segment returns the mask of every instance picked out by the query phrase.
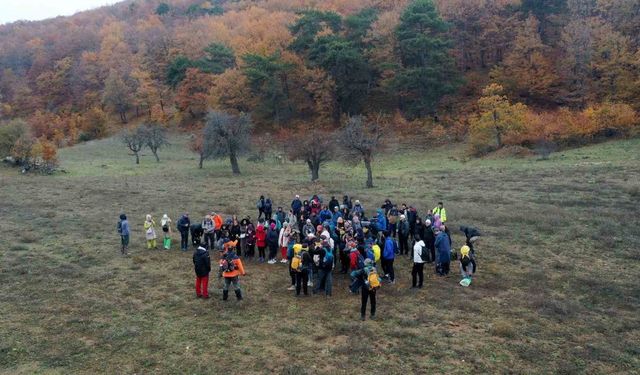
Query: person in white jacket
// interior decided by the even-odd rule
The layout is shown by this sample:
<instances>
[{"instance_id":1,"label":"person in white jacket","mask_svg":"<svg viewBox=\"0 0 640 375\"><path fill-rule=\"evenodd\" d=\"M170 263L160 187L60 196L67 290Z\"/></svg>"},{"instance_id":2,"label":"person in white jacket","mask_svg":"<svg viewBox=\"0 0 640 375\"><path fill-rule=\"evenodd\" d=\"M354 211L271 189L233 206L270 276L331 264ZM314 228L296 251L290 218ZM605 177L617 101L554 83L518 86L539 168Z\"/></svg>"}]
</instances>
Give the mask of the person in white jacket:
<instances>
[{"instance_id":1,"label":"person in white jacket","mask_svg":"<svg viewBox=\"0 0 640 375\"><path fill-rule=\"evenodd\" d=\"M281 230L280 230L278 242L281 252L281 258L282 256L281 263L288 264L287 255L287 250L291 233L291 227L289 223L285 221Z\"/></svg>"},{"instance_id":2,"label":"person in white jacket","mask_svg":"<svg viewBox=\"0 0 640 375\"><path fill-rule=\"evenodd\" d=\"M424 242L418 235L416 239L413 250L413 257L412 280L412 288L422 288L424 279L424 264L428 258L428 251Z\"/></svg>"}]
</instances>

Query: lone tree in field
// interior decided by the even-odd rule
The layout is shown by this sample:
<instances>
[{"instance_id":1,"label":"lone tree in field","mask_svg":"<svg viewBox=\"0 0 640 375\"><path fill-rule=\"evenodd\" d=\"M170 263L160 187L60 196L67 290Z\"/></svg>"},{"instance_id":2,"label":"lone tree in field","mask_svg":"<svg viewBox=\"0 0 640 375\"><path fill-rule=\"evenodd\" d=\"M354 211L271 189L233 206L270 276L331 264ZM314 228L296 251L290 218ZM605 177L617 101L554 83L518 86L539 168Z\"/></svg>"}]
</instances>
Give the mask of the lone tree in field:
<instances>
[{"instance_id":1,"label":"lone tree in field","mask_svg":"<svg viewBox=\"0 0 640 375\"><path fill-rule=\"evenodd\" d=\"M191 135L188 145L190 151L198 155L199 157L199 168L202 169L204 160L211 158L213 153L211 147L207 147L207 145L204 139L204 129L201 129L199 132Z\"/></svg>"},{"instance_id":2,"label":"lone tree in field","mask_svg":"<svg viewBox=\"0 0 640 375\"><path fill-rule=\"evenodd\" d=\"M167 138L167 132L165 128L158 124L150 124L144 127L144 132L145 144L152 152L155 157L157 162L161 162L158 155L158 150L162 147L169 144Z\"/></svg>"},{"instance_id":3,"label":"lone tree in field","mask_svg":"<svg viewBox=\"0 0 640 375\"><path fill-rule=\"evenodd\" d=\"M367 172L366 188L373 188L372 166L373 156L383 145L384 137L384 129L382 125L377 122L367 121L363 116L355 116L349 118L343 128L339 137L341 143L345 150L344 154L348 161L355 163L362 159L365 165Z\"/></svg>"},{"instance_id":4,"label":"lone tree in field","mask_svg":"<svg viewBox=\"0 0 640 375\"><path fill-rule=\"evenodd\" d=\"M124 144L134 153L136 160L136 164L139 164L139 153L146 144L146 131L144 125L139 125L138 127L125 129L121 134L121 139Z\"/></svg>"},{"instance_id":5,"label":"lone tree in field","mask_svg":"<svg viewBox=\"0 0 640 375\"><path fill-rule=\"evenodd\" d=\"M248 151L250 144L250 135L253 125L248 114L232 115L224 112L211 110L207 116L206 123L203 134L203 146L207 152L213 157L229 157L232 170L234 174L239 175L240 171L237 158L242 153Z\"/></svg>"},{"instance_id":6,"label":"lone tree in field","mask_svg":"<svg viewBox=\"0 0 640 375\"><path fill-rule=\"evenodd\" d=\"M334 141L330 133L326 131L318 129L312 126L306 126L299 129L291 137L287 151L287 155L291 161L301 160L307 163L311 176L311 181L315 181L319 179L319 173L320 167L332 158L335 150Z\"/></svg>"}]
</instances>

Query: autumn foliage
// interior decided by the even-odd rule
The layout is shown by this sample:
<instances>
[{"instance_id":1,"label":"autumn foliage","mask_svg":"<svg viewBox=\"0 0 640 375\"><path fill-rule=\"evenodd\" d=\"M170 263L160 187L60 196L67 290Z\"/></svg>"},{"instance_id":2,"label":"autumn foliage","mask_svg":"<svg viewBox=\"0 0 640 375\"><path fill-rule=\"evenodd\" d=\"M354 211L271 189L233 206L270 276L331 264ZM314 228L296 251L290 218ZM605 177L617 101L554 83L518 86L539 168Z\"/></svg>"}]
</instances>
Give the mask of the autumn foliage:
<instances>
[{"instance_id":1,"label":"autumn foliage","mask_svg":"<svg viewBox=\"0 0 640 375\"><path fill-rule=\"evenodd\" d=\"M190 130L202 127L209 109L233 114L250 113L257 132L318 126L335 132L348 116L388 116L399 129L407 129L429 143L445 143L467 139L476 154L512 144L528 146L542 139L569 145L636 132L640 95L640 4L626 0L573 1L489 0L235 0L151 0L126 2L44 22L16 23L0 26L0 120L24 118L35 138L45 139L60 147L113 134L130 123L150 122ZM486 92L500 87L500 92Z\"/></svg>"}]
</instances>

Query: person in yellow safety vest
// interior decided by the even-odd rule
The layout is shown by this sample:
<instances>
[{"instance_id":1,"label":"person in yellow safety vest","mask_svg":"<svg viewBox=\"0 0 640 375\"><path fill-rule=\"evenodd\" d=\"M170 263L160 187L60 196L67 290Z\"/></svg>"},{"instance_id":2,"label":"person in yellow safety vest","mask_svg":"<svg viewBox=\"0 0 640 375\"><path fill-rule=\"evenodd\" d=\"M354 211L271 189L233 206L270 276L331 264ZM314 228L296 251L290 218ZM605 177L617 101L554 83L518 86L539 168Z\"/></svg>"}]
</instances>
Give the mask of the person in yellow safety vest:
<instances>
[{"instance_id":1,"label":"person in yellow safety vest","mask_svg":"<svg viewBox=\"0 0 640 375\"><path fill-rule=\"evenodd\" d=\"M443 206L443 202L439 202L437 206L433 209L433 214L436 215L436 214L440 216L440 218L443 223L447 221L446 210Z\"/></svg>"}]
</instances>

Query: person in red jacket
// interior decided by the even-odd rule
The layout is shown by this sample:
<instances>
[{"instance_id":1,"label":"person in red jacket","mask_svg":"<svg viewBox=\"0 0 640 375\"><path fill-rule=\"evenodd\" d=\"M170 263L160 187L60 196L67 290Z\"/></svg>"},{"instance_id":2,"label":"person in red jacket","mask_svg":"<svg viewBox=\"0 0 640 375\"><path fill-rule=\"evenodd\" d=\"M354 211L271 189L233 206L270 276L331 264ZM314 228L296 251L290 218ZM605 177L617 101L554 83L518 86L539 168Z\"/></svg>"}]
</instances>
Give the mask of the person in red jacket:
<instances>
[{"instance_id":1,"label":"person in red jacket","mask_svg":"<svg viewBox=\"0 0 640 375\"><path fill-rule=\"evenodd\" d=\"M228 297L229 286L232 284L238 301L243 299L239 281L239 276L245 276L246 274L241 259L235 254L235 242L230 242L225 245L226 251L224 252L220 261L220 269L221 275L224 279L223 294L223 300L227 301Z\"/></svg>"},{"instance_id":2,"label":"person in red jacket","mask_svg":"<svg viewBox=\"0 0 640 375\"><path fill-rule=\"evenodd\" d=\"M256 237L256 246L258 247L259 253L259 262L264 262L265 257L266 239L267 234L265 228L263 224L259 224L256 230L255 239Z\"/></svg>"}]
</instances>

